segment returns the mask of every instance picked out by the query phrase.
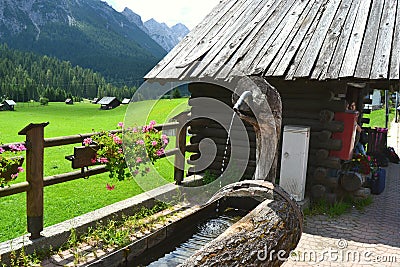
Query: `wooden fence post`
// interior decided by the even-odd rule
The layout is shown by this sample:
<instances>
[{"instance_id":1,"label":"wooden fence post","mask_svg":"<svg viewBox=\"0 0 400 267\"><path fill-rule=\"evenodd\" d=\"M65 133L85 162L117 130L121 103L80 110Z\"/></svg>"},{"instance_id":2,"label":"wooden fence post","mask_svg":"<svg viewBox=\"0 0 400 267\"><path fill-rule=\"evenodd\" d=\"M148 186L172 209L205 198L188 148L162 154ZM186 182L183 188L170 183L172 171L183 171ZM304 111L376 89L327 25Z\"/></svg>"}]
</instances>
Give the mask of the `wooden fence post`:
<instances>
[{"instance_id":1,"label":"wooden fence post","mask_svg":"<svg viewBox=\"0 0 400 267\"><path fill-rule=\"evenodd\" d=\"M30 188L27 192L26 204L27 216L27 231L31 234L30 239L36 239L40 237L40 233L43 229L43 174L44 152L44 129L49 123L33 124L32 122L17 134L26 136L26 181L30 184Z\"/></svg>"},{"instance_id":2,"label":"wooden fence post","mask_svg":"<svg viewBox=\"0 0 400 267\"><path fill-rule=\"evenodd\" d=\"M184 112L175 117L179 123L179 126L177 127L176 142L176 146L179 150L179 151L176 155L175 153L174 168L174 179L179 186L182 182L184 177L185 161L186 140L187 124L186 125L187 119L187 112Z\"/></svg>"}]
</instances>

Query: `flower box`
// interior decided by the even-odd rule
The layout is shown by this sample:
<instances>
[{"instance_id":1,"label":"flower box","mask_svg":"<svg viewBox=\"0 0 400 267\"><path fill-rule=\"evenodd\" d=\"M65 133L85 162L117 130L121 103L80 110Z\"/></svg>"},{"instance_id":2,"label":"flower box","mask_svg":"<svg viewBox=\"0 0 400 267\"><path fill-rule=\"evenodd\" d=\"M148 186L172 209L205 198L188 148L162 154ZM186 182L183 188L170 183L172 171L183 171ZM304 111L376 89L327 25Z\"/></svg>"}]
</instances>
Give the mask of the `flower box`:
<instances>
[{"instance_id":1,"label":"flower box","mask_svg":"<svg viewBox=\"0 0 400 267\"><path fill-rule=\"evenodd\" d=\"M14 163L6 167L5 165L4 161L0 163L2 168L7 167L6 168L6 169L1 172L0 173L0 178L3 178L5 182L9 182L15 179L17 177L13 177L14 174L18 174L20 172L18 168L21 167L24 161L24 157L20 156L16 156L18 157L13 157L9 159L15 162Z\"/></svg>"},{"instance_id":2,"label":"flower box","mask_svg":"<svg viewBox=\"0 0 400 267\"><path fill-rule=\"evenodd\" d=\"M91 166L95 165L97 163L92 160L96 158L96 153L99 148L97 145L90 145L88 146L82 146L74 147L74 155L64 157L68 160L72 161L72 168L75 169Z\"/></svg>"}]
</instances>

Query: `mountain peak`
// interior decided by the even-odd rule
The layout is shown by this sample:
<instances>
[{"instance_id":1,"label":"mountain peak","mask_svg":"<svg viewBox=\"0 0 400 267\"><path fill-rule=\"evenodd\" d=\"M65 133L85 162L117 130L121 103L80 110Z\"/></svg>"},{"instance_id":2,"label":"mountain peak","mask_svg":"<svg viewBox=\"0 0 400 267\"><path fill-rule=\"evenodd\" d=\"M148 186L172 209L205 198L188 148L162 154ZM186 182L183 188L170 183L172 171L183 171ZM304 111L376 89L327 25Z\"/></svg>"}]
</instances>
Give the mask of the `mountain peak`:
<instances>
[{"instance_id":1,"label":"mountain peak","mask_svg":"<svg viewBox=\"0 0 400 267\"><path fill-rule=\"evenodd\" d=\"M153 18L152 18L144 22L144 26L148 29L149 35L167 51L171 51L174 46L179 43L179 42L189 31L186 26L181 23L177 24L170 28L167 24L158 22Z\"/></svg>"}]
</instances>

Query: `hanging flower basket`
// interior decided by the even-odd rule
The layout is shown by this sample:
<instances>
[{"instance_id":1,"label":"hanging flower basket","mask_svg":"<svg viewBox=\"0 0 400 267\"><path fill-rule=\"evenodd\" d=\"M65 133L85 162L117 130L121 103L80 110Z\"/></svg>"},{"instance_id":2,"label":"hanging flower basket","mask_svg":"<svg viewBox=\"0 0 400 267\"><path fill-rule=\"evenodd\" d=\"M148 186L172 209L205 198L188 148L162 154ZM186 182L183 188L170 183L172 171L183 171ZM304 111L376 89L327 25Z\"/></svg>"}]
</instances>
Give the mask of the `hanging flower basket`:
<instances>
[{"instance_id":1,"label":"hanging flower basket","mask_svg":"<svg viewBox=\"0 0 400 267\"><path fill-rule=\"evenodd\" d=\"M24 157L20 156L16 156L16 157L9 158L7 159L3 158L0 162L0 175L1 181L7 183L17 178L20 171L21 172L22 171L22 167L21 167L24 161Z\"/></svg>"}]
</instances>

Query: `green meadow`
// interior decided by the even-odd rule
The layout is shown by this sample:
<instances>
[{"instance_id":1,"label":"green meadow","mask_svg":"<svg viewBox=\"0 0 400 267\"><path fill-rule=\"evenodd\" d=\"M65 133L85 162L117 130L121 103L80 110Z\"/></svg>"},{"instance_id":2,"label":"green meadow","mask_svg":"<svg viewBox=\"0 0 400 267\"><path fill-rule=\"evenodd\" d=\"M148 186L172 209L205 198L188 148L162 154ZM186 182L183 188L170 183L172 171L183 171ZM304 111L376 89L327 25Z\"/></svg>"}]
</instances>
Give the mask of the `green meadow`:
<instances>
[{"instance_id":1,"label":"green meadow","mask_svg":"<svg viewBox=\"0 0 400 267\"><path fill-rule=\"evenodd\" d=\"M124 121L128 105L122 106L112 110L100 110L98 105L87 102L76 103L72 105L50 102L48 106L42 106L37 103L18 103L15 111L6 111L0 112L0 142L4 144L9 143L24 141L24 136L19 136L18 132L30 123L50 122L45 129L45 138L87 133L95 131L116 129L118 122ZM81 179L51 186L44 188L44 226L49 226L86 213L105 206L131 197L143 192L134 179L122 181L110 180L107 173L101 175L93 176L86 179ZM0 198L0 242L14 238L26 233L26 200L25 193ZM128 119L131 124L141 125L144 121L154 120L158 123L163 123L173 116L187 109L187 98L156 101L144 101L132 104L129 108ZM73 154L73 145L45 148L44 169L44 175L47 176L74 171L71 167L71 162L65 159L65 156ZM170 157L158 161L153 167L168 181L173 182L173 168L169 160L174 159ZM157 175L154 170L140 180L147 179L151 182L152 175ZM13 183L25 181L25 176L23 172ZM106 190L106 183L115 184L115 189L111 191ZM171 137L168 149L174 146L174 137Z\"/></svg>"}]
</instances>

